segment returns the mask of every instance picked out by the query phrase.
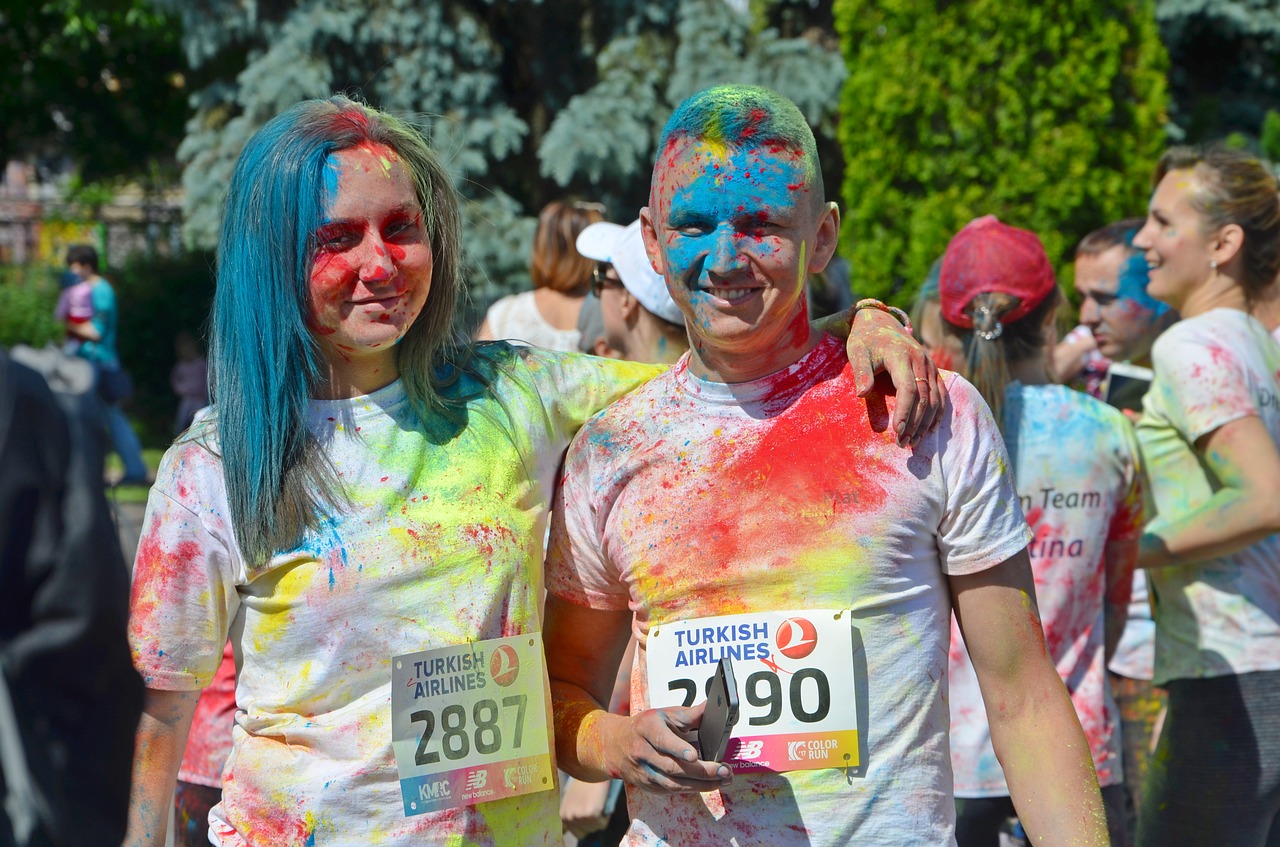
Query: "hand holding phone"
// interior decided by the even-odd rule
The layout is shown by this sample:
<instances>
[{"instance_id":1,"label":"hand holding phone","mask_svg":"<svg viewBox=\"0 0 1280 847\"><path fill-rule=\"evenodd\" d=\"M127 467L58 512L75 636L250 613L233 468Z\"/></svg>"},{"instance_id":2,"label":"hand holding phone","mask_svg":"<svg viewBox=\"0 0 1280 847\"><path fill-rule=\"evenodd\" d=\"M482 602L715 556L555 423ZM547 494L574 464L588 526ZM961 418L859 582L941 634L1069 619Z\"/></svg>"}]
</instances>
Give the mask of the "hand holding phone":
<instances>
[{"instance_id":1,"label":"hand holding phone","mask_svg":"<svg viewBox=\"0 0 1280 847\"><path fill-rule=\"evenodd\" d=\"M733 727L737 724L739 712L739 699L731 661L728 657L720 659L710 685L705 709L698 733L698 743L701 760L719 762L724 760Z\"/></svg>"}]
</instances>

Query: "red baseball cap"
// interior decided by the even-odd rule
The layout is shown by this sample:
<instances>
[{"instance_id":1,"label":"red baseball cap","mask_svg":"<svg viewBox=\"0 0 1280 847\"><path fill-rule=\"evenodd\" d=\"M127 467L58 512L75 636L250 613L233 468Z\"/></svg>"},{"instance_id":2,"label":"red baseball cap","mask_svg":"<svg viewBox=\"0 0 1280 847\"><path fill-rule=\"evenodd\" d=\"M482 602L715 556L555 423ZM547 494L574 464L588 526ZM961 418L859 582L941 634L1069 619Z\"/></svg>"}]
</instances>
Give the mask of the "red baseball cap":
<instances>
[{"instance_id":1,"label":"red baseball cap","mask_svg":"<svg viewBox=\"0 0 1280 847\"><path fill-rule=\"evenodd\" d=\"M1032 232L1007 225L991 214L971 221L952 238L943 257L939 282L939 289L942 314L949 323L965 328L973 328L973 318L964 311L974 297L981 293L998 292L1018 298L1019 304L1001 317L1004 323L1011 323L1022 318L1042 302L1056 286L1054 271L1040 239Z\"/></svg>"}]
</instances>

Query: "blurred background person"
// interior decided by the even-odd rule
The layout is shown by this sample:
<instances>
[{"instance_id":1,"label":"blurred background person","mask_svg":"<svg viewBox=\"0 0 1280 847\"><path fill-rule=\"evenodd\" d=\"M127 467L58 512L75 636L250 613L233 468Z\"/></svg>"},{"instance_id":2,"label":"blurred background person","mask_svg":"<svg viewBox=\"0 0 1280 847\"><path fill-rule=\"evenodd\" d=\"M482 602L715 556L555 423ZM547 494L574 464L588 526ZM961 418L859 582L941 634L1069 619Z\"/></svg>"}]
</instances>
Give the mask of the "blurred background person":
<instances>
[{"instance_id":1,"label":"blurred background person","mask_svg":"<svg viewBox=\"0 0 1280 847\"><path fill-rule=\"evenodd\" d=\"M1062 300L1051 264L1037 235L986 216L970 223L952 239L943 258L939 287L945 329L963 342L959 371L975 385L990 405L1009 448L1018 495L1035 536L1029 550L1047 650L1067 688L1089 744L1100 784L1112 845L1125 845L1123 779L1119 717L1106 678L1106 660L1121 636L1142 523L1142 494L1137 445L1132 426L1120 411L1054 382L1050 355L1056 340L1056 311ZM1015 814L1004 772L996 756L977 677L953 618L949 668L952 754L957 812L956 839L959 847L998 847L1002 825Z\"/></svg>"},{"instance_id":2,"label":"blurred background person","mask_svg":"<svg viewBox=\"0 0 1280 847\"><path fill-rule=\"evenodd\" d=\"M640 231L640 221L636 220L626 227L603 221L590 225L577 237L576 248L581 255L598 263L593 270L593 292L600 302L603 332L592 352L638 362L672 364L689 349L683 316L669 295L664 279L652 269L645 251Z\"/></svg>"},{"instance_id":3,"label":"blurred background person","mask_svg":"<svg viewBox=\"0 0 1280 847\"><path fill-rule=\"evenodd\" d=\"M1115 221L1086 235L1077 247L1075 257L1075 287L1081 297L1080 324L1092 340L1096 354L1084 364L1083 380L1099 397L1113 361L1151 367L1151 349L1157 337L1178 319L1178 313L1149 294L1149 268L1142 251L1132 245L1133 238L1145 223L1143 217ZM1141 791L1165 698L1163 690L1153 686L1154 660L1154 628L1145 574L1136 569L1124 632L1108 667L1113 693L1120 711L1123 740L1128 834L1132 839L1136 825L1136 809L1142 802Z\"/></svg>"},{"instance_id":4,"label":"blurred background person","mask_svg":"<svg viewBox=\"0 0 1280 847\"><path fill-rule=\"evenodd\" d=\"M1158 165L1147 221L1133 240L1151 266L1148 292L1181 314L1181 320L1159 337L1151 350L1154 376L1137 429L1157 513L1142 538L1139 565L1148 569L1156 626L1155 682L1168 690L1168 712L1148 774L1138 825L1139 847L1163 845L1258 847L1280 843L1280 534L1280 345L1248 310L1272 285L1280 268L1280 200L1276 178L1262 162L1239 150L1169 150Z\"/></svg>"},{"instance_id":5,"label":"blurred background person","mask_svg":"<svg viewBox=\"0 0 1280 847\"><path fill-rule=\"evenodd\" d=\"M181 434L189 427L196 413L209 404L207 372L207 361L194 334L184 330L175 335L174 346L176 360L170 374L170 384L179 401L174 422L174 435Z\"/></svg>"},{"instance_id":6,"label":"blurred background person","mask_svg":"<svg viewBox=\"0 0 1280 847\"><path fill-rule=\"evenodd\" d=\"M148 480L148 472L142 456L140 441L119 403L129 395L128 378L120 362L117 350L117 329L118 311L116 295L110 283L100 275L97 250L89 245L79 244L68 247L66 257L67 265L72 274L91 287L92 316L84 322L66 322L67 333L81 339L74 352L94 365L98 390L105 404L105 415L111 442L123 465L123 475L118 484L145 484Z\"/></svg>"},{"instance_id":7,"label":"blurred background person","mask_svg":"<svg viewBox=\"0 0 1280 847\"><path fill-rule=\"evenodd\" d=\"M963 356L963 348L957 336L944 332L939 291L939 278L942 262L942 256L933 262L912 306L910 317L918 339L930 354L938 367L954 370Z\"/></svg>"},{"instance_id":8,"label":"blurred background person","mask_svg":"<svg viewBox=\"0 0 1280 847\"><path fill-rule=\"evenodd\" d=\"M125 835L133 736L142 705L142 681L133 668L126 639L128 576L102 488L102 455L94 421L82 420L76 403L59 403L40 373L15 362L0 348L0 775L4 802L0 810L0 844L117 847Z\"/></svg>"},{"instance_id":9,"label":"blurred background person","mask_svg":"<svg viewBox=\"0 0 1280 847\"><path fill-rule=\"evenodd\" d=\"M1143 251L1133 246L1133 238L1145 222L1140 217L1111 223L1085 236L1077 247L1075 259L1075 287L1081 298L1080 323L1089 330L1099 353L1109 361L1121 361L1149 367L1152 346L1159 335L1178 319L1177 313L1148 293L1149 269Z\"/></svg>"},{"instance_id":10,"label":"blurred background person","mask_svg":"<svg viewBox=\"0 0 1280 847\"><path fill-rule=\"evenodd\" d=\"M501 298L490 307L476 335L477 340L507 340L559 351L575 351L581 337L578 324L583 303L591 285L594 262L580 255L574 246L576 237L589 225L603 220L601 204L557 200L548 204L540 212L534 238L530 271L534 290Z\"/></svg>"},{"instance_id":11,"label":"blurred background person","mask_svg":"<svg viewBox=\"0 0 1280 847\"><path fill-rule=\"evenodd\" d=\"M625 227L609 222L597 222L587 227L576 239L577 252L598 263L593 271L593 295L598 301L603 327L589 353L647 363L674 364L690 347L682 313L671 298L663 278L653 270L645 250L638 220ZM581 847L616 847L630 824L621 780L589 783L566 776L561 805L562 821ZM630 681L635 645L631 639L620 663L609 708L614 714L630 714Z\"/></svg>"}]
</instances>

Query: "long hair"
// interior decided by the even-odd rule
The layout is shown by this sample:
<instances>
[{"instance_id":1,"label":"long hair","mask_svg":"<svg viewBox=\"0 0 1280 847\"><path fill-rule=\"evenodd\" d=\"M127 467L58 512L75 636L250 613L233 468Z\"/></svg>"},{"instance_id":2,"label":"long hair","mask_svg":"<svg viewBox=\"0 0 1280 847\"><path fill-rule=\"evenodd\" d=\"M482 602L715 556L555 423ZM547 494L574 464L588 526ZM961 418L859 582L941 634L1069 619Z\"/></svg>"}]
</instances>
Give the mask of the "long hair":
<instances>
[{"instance_id":1,"label":"long hair","mask_svg":"<svg viewBox=\"0 0 1280 847\"><path fill-rule=\"evenodd\" d=\"M323 356L307 327L309 279L315 246L313 235L325 219L325 161L336 152L365 143L383 144L396 151L413 178L433 256L431 288L423 310L396 349L400 374L408 396L422 419L442 405L434 366L445 363L460 280L460 248L457 200L449 175L420 134L395 117L341 96L301 102L269 121L249 140L238 160L229 186L218 253L217 283L211 320L209 363L219 445L233 525L243 554L253 563L294 545L341 497L332 469L306 426L306 407L324 372Z\"/></svg>"},{"instance_id":2,"label":"long hair","mask_svg":"<svg viewBox=\"0 0 1280 847\"><path fill-rule=\"evenodd\" d=\"M558 200L547 204L539 214L532 250L530 272L534 288L546 287L563 293L584 293L591 282L596 262L579 254L576 248L576 238L587 226L604 220L600 204Z\"/></svg>"},{"instance_id":3,"label":"long hair","mask_svg":"<svg viewBox=\"0 0 1280 847\"><path fill-rule=\"evenodd\" d=\"M943 319L947 332L959 337L963 343L966 377L977 389L989 406L998 425L1003 431L1004 394L1011 380L1010 366L1043 354L1046 340L1044 330L1046 319L1060 304L1062 296L1056 285L1043 301L1018 320L1006 323L1004 317L1020 303L1019 298L1002 292L983 292L976 295L965 308L975 322L972 329L963 328Z\"/></svg>"}]
</instances>

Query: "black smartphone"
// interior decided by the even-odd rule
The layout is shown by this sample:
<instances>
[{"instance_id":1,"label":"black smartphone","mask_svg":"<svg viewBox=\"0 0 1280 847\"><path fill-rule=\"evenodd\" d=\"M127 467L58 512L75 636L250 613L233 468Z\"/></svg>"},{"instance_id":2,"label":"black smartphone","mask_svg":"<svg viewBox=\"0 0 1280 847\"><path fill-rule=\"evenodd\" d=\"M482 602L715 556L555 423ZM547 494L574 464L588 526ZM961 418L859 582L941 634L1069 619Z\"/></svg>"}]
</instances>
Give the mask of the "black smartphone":
<instances>
[{"instance_id":1,"label":"black smartphone","mask_svg":"<svg viewBox=\"0 0 1280 847\"><path fill-rule=\"evenodd\" d=\"M698 742L701 759L705 761L724 761L732 730L738 721L739 705L736 682L730 658L719 659L717 667L709 688L706 706L698 732Z\"/></svg>"},{"instance_id":2,"label":"black smartphone","mask_svg":"<svg viewBox=\"0 0 1280 847\"><path fill-rule=\"evenodd\" d=\"M1104 391L1104 401L1116 408L1140 412L1142 408L1142 399L1150 386L1154 375L1150 369L1125 363L1116 362L1109 365Z\"/></svg>"}]
</instances>

